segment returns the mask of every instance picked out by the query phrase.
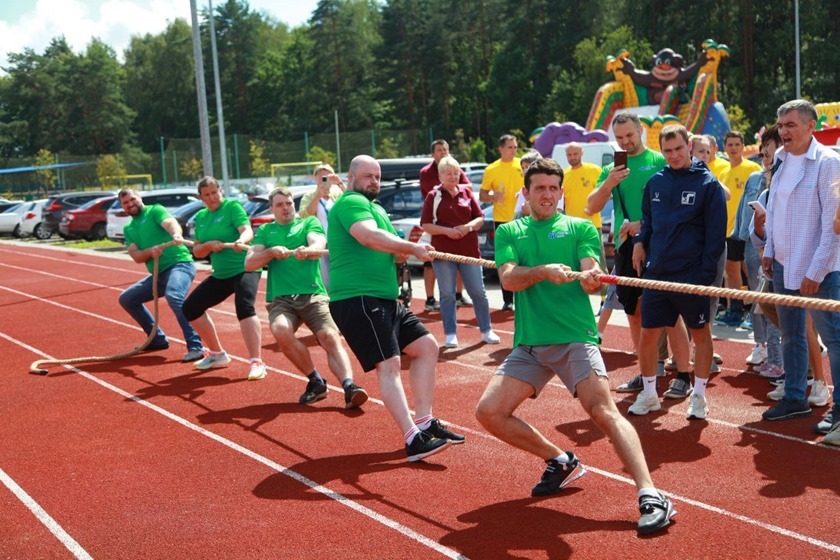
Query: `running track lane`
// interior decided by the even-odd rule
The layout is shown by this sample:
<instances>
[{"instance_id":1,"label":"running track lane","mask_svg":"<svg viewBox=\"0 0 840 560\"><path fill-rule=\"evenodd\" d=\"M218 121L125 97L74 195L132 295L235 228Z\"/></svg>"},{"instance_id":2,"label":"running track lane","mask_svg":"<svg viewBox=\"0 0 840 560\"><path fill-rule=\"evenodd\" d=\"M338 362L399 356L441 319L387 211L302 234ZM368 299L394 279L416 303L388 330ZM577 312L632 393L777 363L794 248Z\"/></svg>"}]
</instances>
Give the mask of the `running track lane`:
<instances>
[{"instance_id":1,"label":"running track lane","mask_svg":"<svg viewBox=\"0 0 840 560\"><path fill-rule=\"evenodd\" d=\"M563 496L537 502L525 496L541 470L534 461L480 434L470 412L490 370L449 363L441 366L438 413L446 419L475 430L468 444L429 461L425 469L405 466L395 448L393 429L380 406L367 406L364 414L355 419L335 407L338 395L308 410L293 404L303 382L287 375L274 375L258 383L240 382L243 365L197 376L171 360L181 354L179 349L132 358L120 368L93 366L84 369L246 446L329 486L346 486L345 494L369 497L369 505L473 557L497 557L518 550L544 550L584 557L598 551L655 546L695 558L705 550L741 550L777 554L784 550L812 557L831 552L775 530L746 522L753 519L824 540L831 535L830 508L837 492L825 474L837 469L837 453L799 440L786 440L714 421L704 428L687 430L680 402L672 413L637 420L657 482L664 489L748 517L743 521L678 502L680 522L669 531L670 536L650 542L637 540L633 534L632 489L620 480L591 473ZM525 415L549 435L556 430L569 435L585 462L605 474L621 472L608 445L584 419L564 390L552 386L539 401L527 403ZM87 399L72 394L90 381L56 370L46 379L23 375L10 378L20 390L16 402L31 406L32 383L39 383L48 393L60 388L56 402L50 404L62 418L80 417L82 432L92 414L78 409ZM26 313L14 326L47 342L76 321L80 332L102 330L103 320L62 309ZM275 474L253 491L263 499L294 501L304 492L283 475ZM721 416L749 396L743 388L728 386L723 375L717 378L713 404L721 407ZM164 502L177 493L177 475L157 475L157 457L144 467L159 483ZM795 482L783 480L793 454L807 464L821 463L821 468L803 469ZM137 341L138 332L107 322L107 335ZM130 427L144 426L138 435L161 444L153 422L129 422ZM458 361L493 362L486 347L478 347ZM104 293L95 303L106 308L108 316L120 322L126 319L117 306L109 307ZM336 548L319 546L324 553L354 551L352 539L342 537ZM24 326L45 313L56 320L28 331ZM79 286L60 289L53 280L44 296L72 293ZM284 371L290 367L281 356L268 352L266 360ZM121 398L117 422L133 407L142 408ZM118 463L123 459L111 449L104 449L102 459ZM58 500L64 487L44 488L49 500ZM670 444L676 434L690 451L676 452ZM0 289L0 307L11 309L9 292ZM29 441L12 428L3 441ZM229 463L227 453L213 453L207 461ZM523 518L523 523L536 528L509 527L509 519ZM231 352L242 354L241 342L231 335ZM13 346L3 348L3 356L21 352ZM80 303L96 315L88 296ZM699 544L690 535L710 533ZM24 369L34 356L23 351ZM54 297L66 305L73 295ZM225 473L225 483L231 466L211 470ZM63 421L50 430L70 429ZM734 541L711 533L737 535ZM339 526L356 526L357 522L344 520ZM178 547L164 555L178 557ZM311 523L320 525L319 512ZM24 305L18 295L14 305Z\"/></svg>"}]
</instances>

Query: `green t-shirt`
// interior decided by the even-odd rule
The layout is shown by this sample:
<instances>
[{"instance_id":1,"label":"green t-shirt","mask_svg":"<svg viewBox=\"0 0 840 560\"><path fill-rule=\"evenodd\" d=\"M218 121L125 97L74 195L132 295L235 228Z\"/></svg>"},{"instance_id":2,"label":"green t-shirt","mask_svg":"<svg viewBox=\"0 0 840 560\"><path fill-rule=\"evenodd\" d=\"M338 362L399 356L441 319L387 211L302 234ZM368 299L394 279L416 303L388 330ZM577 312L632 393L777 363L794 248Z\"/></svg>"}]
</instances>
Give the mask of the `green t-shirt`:
<instances>
[{"instance_id":1,"label":"green t-shirt","mask_svg":"<svg viewBox=\"0 0 840 560\"><path fill-rule=\"evenodd\" d=\"M141 250L167 242L172 241L172 237L160 224L165 220L172 217L164 207L158 204L154 204L145 207L137 217L132 218L124 228L124 235L126 247L132 244ZM162 272L177 263L182 262L192 262L192 257L188 248L182 245L173 245L163 250L159 262L159 272ZM149 259L145 264L150 273L153 273L154 259Z\"/></svg>"},{"instance_id":2,"label":"green t-shirt","mask_svg":"<svg viewBox=\"0 0 840 560\"><path fill-rule=\"evenodd\" d=\"M385 210L378 204L369 200L361 193L347 190L336 202L328 216L327 236L330 253L330 295L332 302L359 296L368 296L392 300L396 299L399 293L396 275L395 256L389 253L371 249L358 242L350 233L351 225L364 220L374 220L377 228L396 235Z\"/></svg>"},{"instance_id":3,"label":"green t-shirt","mask_svg":"<svg viewBox=\"0 0 840 560\"><path fill-rule=\"evenodd\" d=\"M225 199L215 211L204 208L197 213L195 219L195 238L198 242L219 241L226 243L235 242L239 237L239 227L250 224L249 219L241 203L237 200ZM245 251L237 252L232 249L223 249L222 251L210 253L210 258L213 269L212 276L221 279L230 278L244 271Z\"/></svg>"},{"instance_id":4,"label":"green t-shirt","mask_svg":"<svg viewBox=\"0 0 840 560\"><path fill-rule=\"evenodd\" d=\"M514 347L523 344L529 346L563 344L578 342L597 344L598 340L595 319L590 300L578 281L563 284L541 281L524 290L514 292L516 309L515 320ZM495 257L497 268L509 262L528 267L554 263L567 265L574 271L580 271L580 260L586 257L600 259L601 242L598 232L590 220L571 217L559 213L552 219L538 221L529 216L504 224L497 230L495 240Z\"/></svg>"},{"instance_id":5,"label":"green t-shirt","mask_svg":"<svg viewBox=\"0 0 840 560\"><path fill-rule=\"evenodd\" d=\"M282 260L274 259L268 263L267 296L265 300L271 302L275 297L300 294L327 294L321 276L319 260L299 260L293 256ZM307 237L311 232L324 236L323 227L313 215L302 219L298 218L287 224L282 225L274 222L264 224L256 232L253 245L261 245L267 248L281 246L291 250L308 246Z\"/></svg>"},{"instance_id":6,"label":"green t-shirt","mask_svg":"<svg viewBox=\"0 0 840 560\"><path fill-rule=\"evenodd\" d=\"M642 203L644 187L651 177L666 166L667 162L660 152L646 148L641 154L628 158L627 167L630 171L629 176L613 189L612 194L615 215L614 228L617 233L625 218L619 196L630 215L627 219L631 221L638 221L642 219ZM597 181L598 188L605 181L610 171L614 168L614 164L610 163L604 167Z\"/></svg>"}]
</instances>

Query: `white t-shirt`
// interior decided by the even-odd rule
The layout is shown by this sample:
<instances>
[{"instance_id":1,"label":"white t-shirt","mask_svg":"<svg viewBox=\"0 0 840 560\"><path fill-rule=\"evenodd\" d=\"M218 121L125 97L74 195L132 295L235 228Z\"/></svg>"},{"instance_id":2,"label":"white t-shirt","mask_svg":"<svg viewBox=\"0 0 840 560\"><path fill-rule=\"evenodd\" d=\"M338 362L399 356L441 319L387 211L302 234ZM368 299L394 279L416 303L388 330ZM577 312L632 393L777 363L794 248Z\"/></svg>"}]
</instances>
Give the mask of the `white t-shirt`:
<instances>
[{"instance_id":1,"label":"white t-shirt","mask_svg":"<svg viewBox=\"0 0 840 560\"><path fill-rule=\"evenodd\" d=\"M780 175L775 187L772 229L774 258L784 266L786 265L785 210L790 196L795 186L795 182L801 171L804 164L805 154L797 155L786 154L784 162L779 171Z\"/></svg>"}]
</instances>

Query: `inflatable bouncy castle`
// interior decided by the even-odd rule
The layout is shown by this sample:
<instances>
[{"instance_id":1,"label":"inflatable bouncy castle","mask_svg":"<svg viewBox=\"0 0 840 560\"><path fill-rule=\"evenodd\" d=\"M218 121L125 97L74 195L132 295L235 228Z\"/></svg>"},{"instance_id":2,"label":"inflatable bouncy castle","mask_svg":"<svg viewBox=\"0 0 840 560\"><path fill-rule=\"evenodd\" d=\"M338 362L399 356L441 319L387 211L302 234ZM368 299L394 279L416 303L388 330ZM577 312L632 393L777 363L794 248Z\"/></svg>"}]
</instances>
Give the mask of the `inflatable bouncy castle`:
<instances>
[{"instance_id":1,"label":"inflatable bouncy castle","mask_svg":"<svg viewBox=\"0 0 840 560\"><path fill-rule=\"evenodd\" d=\"M653 149L659 149L658 136L663 125L681 122L691 133L715 135L719 145L723 145L723 134L730 129L729 122L724 106L717 99L717 69L722 59L729 56L729 48L708 39L702 43L703 52L694 63L684 67L684 58L669 48L664 48L653 56L651 71L638 70L631 60L628 50L622 50L615 56L607 56L606 71L613 73L615 80L600 87L595 96L586 125L587 130L608 130L614 114L619 110L628 109L639 115L640 119L647 129L646 144Z\"/></svg>"}]
</instances>

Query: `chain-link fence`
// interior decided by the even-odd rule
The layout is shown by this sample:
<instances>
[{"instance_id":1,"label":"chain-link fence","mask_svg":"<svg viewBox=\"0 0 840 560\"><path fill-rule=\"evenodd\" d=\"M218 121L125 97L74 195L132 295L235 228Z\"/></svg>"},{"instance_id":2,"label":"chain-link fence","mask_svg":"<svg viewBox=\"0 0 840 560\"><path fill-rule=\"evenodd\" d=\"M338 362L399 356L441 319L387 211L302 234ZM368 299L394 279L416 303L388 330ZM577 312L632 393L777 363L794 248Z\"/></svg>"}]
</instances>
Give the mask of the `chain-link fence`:
<instances>
[{"instance_id":1,"label":"chain-link fence","mask_svg":"<svg viewBox=\"0 0 840 560\"><path fill-rule=\"evenodd\" d=\"M115 155L117 173L96 172L101 158L91 155L54 154L53 168L39 172L36 157L0 159L0 196L19 198L36 198L52 192L132 186L148 189L150 181L153 188L193 185L204 173L200 139L162 138L160 151L151 154L129 149ZM305 163L329 159L338 172L345 172L352 158L362 153L381 158L401 157L427 153L432 131L414 130L369 130L357 132L305 134L297 140L280 142L237 134L226 137L227 166L229 178L239 183L251 183L270 178L276 181L291 184L309 175L313 166ZM222 169L218 137L214 136L211 141L214 176L222 177Z\"/></svg>"}]
</instances>

